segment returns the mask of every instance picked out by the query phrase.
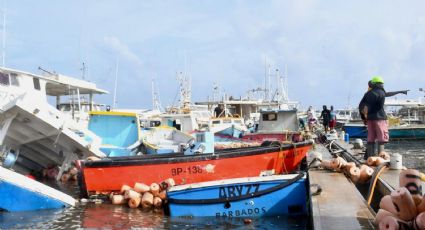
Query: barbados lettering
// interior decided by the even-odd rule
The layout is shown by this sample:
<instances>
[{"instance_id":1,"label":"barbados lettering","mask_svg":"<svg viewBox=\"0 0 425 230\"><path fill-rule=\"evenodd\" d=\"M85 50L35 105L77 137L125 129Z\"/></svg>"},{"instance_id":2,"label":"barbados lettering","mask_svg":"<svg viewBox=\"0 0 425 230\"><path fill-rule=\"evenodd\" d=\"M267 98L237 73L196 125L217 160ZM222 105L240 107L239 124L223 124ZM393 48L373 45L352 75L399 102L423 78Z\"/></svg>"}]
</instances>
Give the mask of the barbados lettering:
<instances>
[{"instance_id":1,"label":"barbados lettering","mask_svg":"<svg viewBox=\"0 0 425 230\"><path fill-rule=\"evenodd\" d=\"M247 185L237 185L220 187L219 190L219 198L225 198L236 197L248 194L254 193L259 191L260 184L249 184Z\"/></svg>"},{"instance_id":2,"label":"barbados lettering","mask_svg":"<svg viewBox=\"0 0 425 230\"><path fill-rule=\"evenodd\" d=\"M238 210L230 210L222 212L218 212L216 213L216 217L233 217L246 216L250 216L255 215L262 214L266 213L267 210L266 207L263 207L259 208L250 208Z\"/></svg>"}]
</instances>

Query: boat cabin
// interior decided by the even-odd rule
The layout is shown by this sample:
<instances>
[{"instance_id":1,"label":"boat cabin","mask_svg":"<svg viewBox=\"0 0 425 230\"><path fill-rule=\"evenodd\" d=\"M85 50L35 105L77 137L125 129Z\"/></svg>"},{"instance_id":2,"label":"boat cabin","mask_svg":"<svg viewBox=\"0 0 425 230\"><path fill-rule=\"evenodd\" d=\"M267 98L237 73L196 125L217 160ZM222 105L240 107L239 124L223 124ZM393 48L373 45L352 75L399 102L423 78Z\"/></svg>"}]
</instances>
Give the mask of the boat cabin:
<instances>
[{"instance_id":1,"label":"boat cabin","mask_svg":"<svg viewBox=\"0 0 425 230\"><path fill-rule=\"evenodd\" d=\"M262 110L260 113L260 119L258 125L257 132L273 132L292 131L298 131L299 129L298 119L297 114L297 109L291 110Z\"/></svg>"}]
</instances>

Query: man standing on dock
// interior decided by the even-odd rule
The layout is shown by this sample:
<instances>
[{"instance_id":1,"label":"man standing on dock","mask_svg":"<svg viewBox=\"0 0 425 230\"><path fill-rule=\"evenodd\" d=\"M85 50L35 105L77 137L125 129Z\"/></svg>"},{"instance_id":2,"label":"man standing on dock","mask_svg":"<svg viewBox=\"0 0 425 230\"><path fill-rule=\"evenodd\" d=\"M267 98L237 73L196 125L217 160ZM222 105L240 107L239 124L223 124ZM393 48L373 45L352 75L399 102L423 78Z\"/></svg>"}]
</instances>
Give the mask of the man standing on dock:
<instances>
[{"instance_id":1,"label":"man standing on dock","mask_svg":"<svg viewBox=\"0 0 425 230\"><path fill-rule=\"evenodd\" d=\"M324 119L322 123L325 129L326 134L327 133L329 128L330 116L330 110L328 110L326 105L323 105L323 110L322 110L320 118Z\"/></svg>"},{"instance_id":2,"label":"man standing on dock","mask_svg":"<svg viewBox=\"0 0 425 230\"><path fill-rule=\"evenodd\" d=\"M371 81L372 85L372 89L367 92L362 99L359 105L359 109L366 124L367 121L367 128L368 132L367 139L367 148L363 159L367 160L368 157L376 155L374 150L375 148L375 141L379 142L378 143L378 153L384 151L384 144L388 142L389 138L387 118L384 108L386 93L383 87L384 82L382 78L376 75Z\"/></svg>"}]
</instances>

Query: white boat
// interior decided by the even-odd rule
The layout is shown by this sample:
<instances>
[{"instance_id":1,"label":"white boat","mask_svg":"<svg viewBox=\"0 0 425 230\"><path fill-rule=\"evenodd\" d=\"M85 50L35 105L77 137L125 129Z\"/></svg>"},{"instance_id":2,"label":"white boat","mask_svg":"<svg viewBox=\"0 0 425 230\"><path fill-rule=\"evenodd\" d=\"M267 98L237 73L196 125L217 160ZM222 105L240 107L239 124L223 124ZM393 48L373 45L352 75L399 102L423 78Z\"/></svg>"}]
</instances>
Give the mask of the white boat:
<instances>
[{"instance_id":1,"label":"white boat","mask_svg":"<svg viewBox=\"0 0 425 230\"><path fill-rule=\"evenodd\" d=\"M82 124L78 123L48 103L47 96L55 96L58 103L60 102L60 96L70 95L71 91L76 91L80 93L89 93L95 91L102 92L96 88L95 84L57 74L48 76L42 76L6 68L0 68L0 164L3 155L9 157L8 167L23 174L36 173L53 166L59 166L59 171L55 179L60 179L62 173L70 167L73 160L86 158L90 156L104 157L105 155L99 150L101 141L99 137L90 131Z\"/></svg>"}]
</instances>

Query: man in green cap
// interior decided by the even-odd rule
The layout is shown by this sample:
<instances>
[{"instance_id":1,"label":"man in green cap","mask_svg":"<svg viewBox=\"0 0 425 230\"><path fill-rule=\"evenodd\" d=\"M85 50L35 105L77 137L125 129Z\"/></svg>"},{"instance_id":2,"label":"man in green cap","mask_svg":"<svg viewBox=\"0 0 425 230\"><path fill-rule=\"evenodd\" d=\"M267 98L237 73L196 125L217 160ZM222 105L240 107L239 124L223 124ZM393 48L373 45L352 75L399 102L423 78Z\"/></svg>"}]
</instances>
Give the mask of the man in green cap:
<instances>
[{"instance_id":1,"label":"man in green cap","mask_svg":"<svg viewBox=\"0 0 425 230\"><path fill-rule=\"evenodd\" d=\"M386 92L383 87L384 81L381 76L374 76L370 82L369 80L369 85L370 89L366 92L359 105L359 109L362 119L367 125L368 134L367 141L367 148L364 157L365 161L369 156L375 156L375 142L378 141L378 153L384 152L384 144L388 142L389 138L387 118L386 114L384 110L385 97L393 96L399 93L407 94L408 90L390 92Z\"/></svg>"}]
</instances>

